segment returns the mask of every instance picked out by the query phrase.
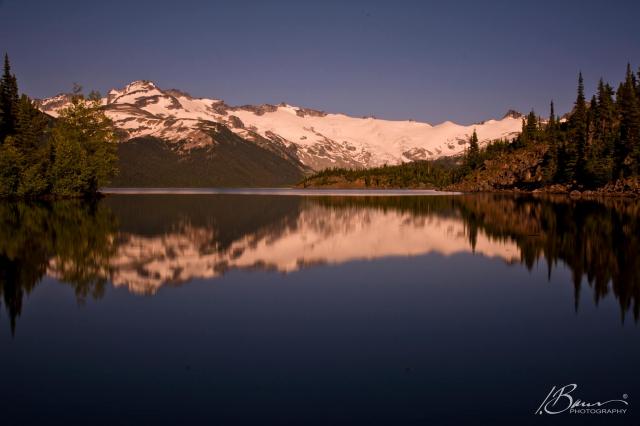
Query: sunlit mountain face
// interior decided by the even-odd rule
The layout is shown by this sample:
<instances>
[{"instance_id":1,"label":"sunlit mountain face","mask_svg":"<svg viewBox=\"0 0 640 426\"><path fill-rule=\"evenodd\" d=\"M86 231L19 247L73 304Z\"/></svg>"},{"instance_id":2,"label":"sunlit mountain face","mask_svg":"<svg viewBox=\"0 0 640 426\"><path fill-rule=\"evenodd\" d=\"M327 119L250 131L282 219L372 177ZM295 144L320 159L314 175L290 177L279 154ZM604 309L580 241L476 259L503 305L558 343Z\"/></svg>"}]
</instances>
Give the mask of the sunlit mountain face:
<instances>
[{"instance_id":1,"label":"sunlit mountain face","mask_svg":"<svg viewBox=\"0 0 640 426\"><path fill-rule=\"evenodd\" d=\"M436 255L447 257L467 253L504 265L522 264L530 269L540 262L545 262L551 275L556 266L568 267L573 275L577 303L584 278L593 289L595 302L611 292L618 299L623 317L628 310L638 319L640 294L640 240L639 207L636 201L619 200L602 203L593 201L543 200L525 197L479 195L414 197L312 197L226 194L222 195L113 195L92 205L68 201L41 204L5 203L0 208L0 260L2 272L0 290L13 325L22 308L22 299L46 276L71 285L79 299L100 298L109 284L139 295L153 295L164 286L186 285L194 279L212 279L212 285L232 269L250 269L267 273L296 274L311 268L331 267L357 261L374 262L382 259Z\"/></svg>"},{"instance_id":2,"label":"sunlit mountain face","mask_svg":"<svg viewBox=\"0 0 640 426\"><path fill-rule=\"evenodd\" d=\"M521 131L521 114L511 110L502 117L467 126L448 121L434 125L412 120L396 121L379 119L372 117L354 117L339 113L329 113L287 104L230 106L220 99L197 98L178 90L161 89L152 81L133 81L124 88L111 90L101 101L102 107L119 131L123 142L149 137L169 141L168 147L182 155L192 150L218 145L221 141L220 128L224 128L243 140L264 148L295 165L317 170L329 167L369 167L462 154L474 129L479 136L481 145L495 139L511 138ZM55 117L70 104L71 95L63 94L37 102L41 110Z\"/></svg>"}]
</instances>

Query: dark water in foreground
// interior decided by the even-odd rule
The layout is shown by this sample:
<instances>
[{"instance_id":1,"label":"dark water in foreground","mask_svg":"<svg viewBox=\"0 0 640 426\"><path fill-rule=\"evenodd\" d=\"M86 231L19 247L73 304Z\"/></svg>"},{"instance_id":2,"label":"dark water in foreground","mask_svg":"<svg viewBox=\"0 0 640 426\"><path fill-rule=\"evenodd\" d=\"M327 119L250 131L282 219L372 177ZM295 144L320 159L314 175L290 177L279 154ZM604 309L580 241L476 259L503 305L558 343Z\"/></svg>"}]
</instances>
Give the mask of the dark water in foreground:
<instances>
[{"instance_id":1,"label":"dark water in foreground","mask_svg":"<svg viewBox=\"0 0 640 426\"><path fill-rule=\"evenodd\" d=\"M91 206L69 201L46 204L0 203L0 424L389 424L640 424L640 206L636 201L544 201L521 197L467 196L395 197L313 197L220 194L214 195L113 195ZM534 414L553 386L578 384L572 398L590 402L622 399L605 407L627 409L626 414ZM567 397L549 409L561 409Z\"/></svg>"}]
</instances>

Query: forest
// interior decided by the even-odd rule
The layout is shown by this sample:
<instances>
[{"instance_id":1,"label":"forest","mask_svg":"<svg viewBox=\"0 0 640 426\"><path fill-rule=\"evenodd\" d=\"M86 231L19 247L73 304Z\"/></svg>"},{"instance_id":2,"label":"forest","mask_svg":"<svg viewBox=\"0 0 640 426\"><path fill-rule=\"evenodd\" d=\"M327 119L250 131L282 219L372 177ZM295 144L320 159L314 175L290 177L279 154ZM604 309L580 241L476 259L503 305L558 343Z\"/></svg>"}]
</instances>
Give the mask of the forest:
<instances>
[{"instance_id":1,"label":"forest","mask_svg":"<svg viewBox=\"0 0 640 426\"><path fill-rule=\"evenodd\" d=\"M105 185L117 171L117 145L112 123L100 109L99 94L93 93L85 98L79 85L74 90L71 105L65 109L54 119L42 113L27 95L19 96L17 80L11 69L9 58L5 55L3 72L0 82L0 198L62 198L95 196L101 186Z\"/></svg>"}]
</instances>

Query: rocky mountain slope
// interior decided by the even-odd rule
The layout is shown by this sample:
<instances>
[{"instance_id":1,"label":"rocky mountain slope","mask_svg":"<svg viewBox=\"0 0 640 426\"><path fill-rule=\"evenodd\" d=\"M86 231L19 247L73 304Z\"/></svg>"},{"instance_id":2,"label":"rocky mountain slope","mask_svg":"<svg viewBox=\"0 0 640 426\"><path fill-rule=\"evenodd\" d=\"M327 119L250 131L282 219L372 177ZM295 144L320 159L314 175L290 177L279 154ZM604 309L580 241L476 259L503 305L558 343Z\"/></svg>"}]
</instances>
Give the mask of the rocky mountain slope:
<instances>
[{"instance_id":1,"label":"rocky mountain slope","mask_svg":"<svg viewBox=\"0 0 640 426\"><path fill-rule=\"evenodd\" d=\"M456 155L464 150L469 136L475 128L482 143L493 139L510 137L518 133L521 128L520 114L511 111L499 120L492 120L468 126L447 122L436 125L413 121L395 121L372 118L360 118L292 106L288 104L229 106L223 100L196 98L177 90L162 90L151 81L134 81L121 90L112 90L101 101L106 113L121 132L123 142L135 140L162 140L179 157L188 157L194 152L207 151L212 156L226 140L244 141L260 149L254 157L266 156L270 162L276 162L274 155L288 164L286 175L300 174L329 167L369 167ZM70 102L70 95L63 94L39 101L41 111L54 116ZM144 160L132 158L132 162Z\"/></svg>"}]
</instances>

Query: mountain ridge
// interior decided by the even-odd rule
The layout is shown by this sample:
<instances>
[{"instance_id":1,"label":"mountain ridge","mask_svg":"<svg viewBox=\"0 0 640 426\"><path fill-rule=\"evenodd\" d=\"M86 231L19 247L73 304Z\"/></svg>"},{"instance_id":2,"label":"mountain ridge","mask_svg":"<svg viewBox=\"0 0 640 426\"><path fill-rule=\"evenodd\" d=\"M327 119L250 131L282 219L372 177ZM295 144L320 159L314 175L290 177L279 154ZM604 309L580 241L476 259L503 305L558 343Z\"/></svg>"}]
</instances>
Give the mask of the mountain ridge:
<instances>
[{"instance_id":1,"label":"mountain ridge","mask_svg":"<svg viewBox=\"0 0 640 426\"><path fill-rule=\"evenodd\" d=\"M151 80L135 80L121 89L113 89L99 102L122 134L122 142L148 137L169 141L177 153L186 155L193 150L216 146L218 142L212 134L211 129L223 125L240 138L270 152L291 163L303 173L333 167L365 168L462 154L467 145L467 140L473 130L477 131L481 145L493 139L514 137L521 129L521 121L517 113L511 110L502 118L466 126L447 121L436 125L412 120L384 120L371 117L361 118L291 105L287 103L231 106L219 99L198 98L177 89L161 89ZM55 117L71 101L71 95L62 94L37 101L38 107L44 112Z\"/></svg>"}]
</instances>

